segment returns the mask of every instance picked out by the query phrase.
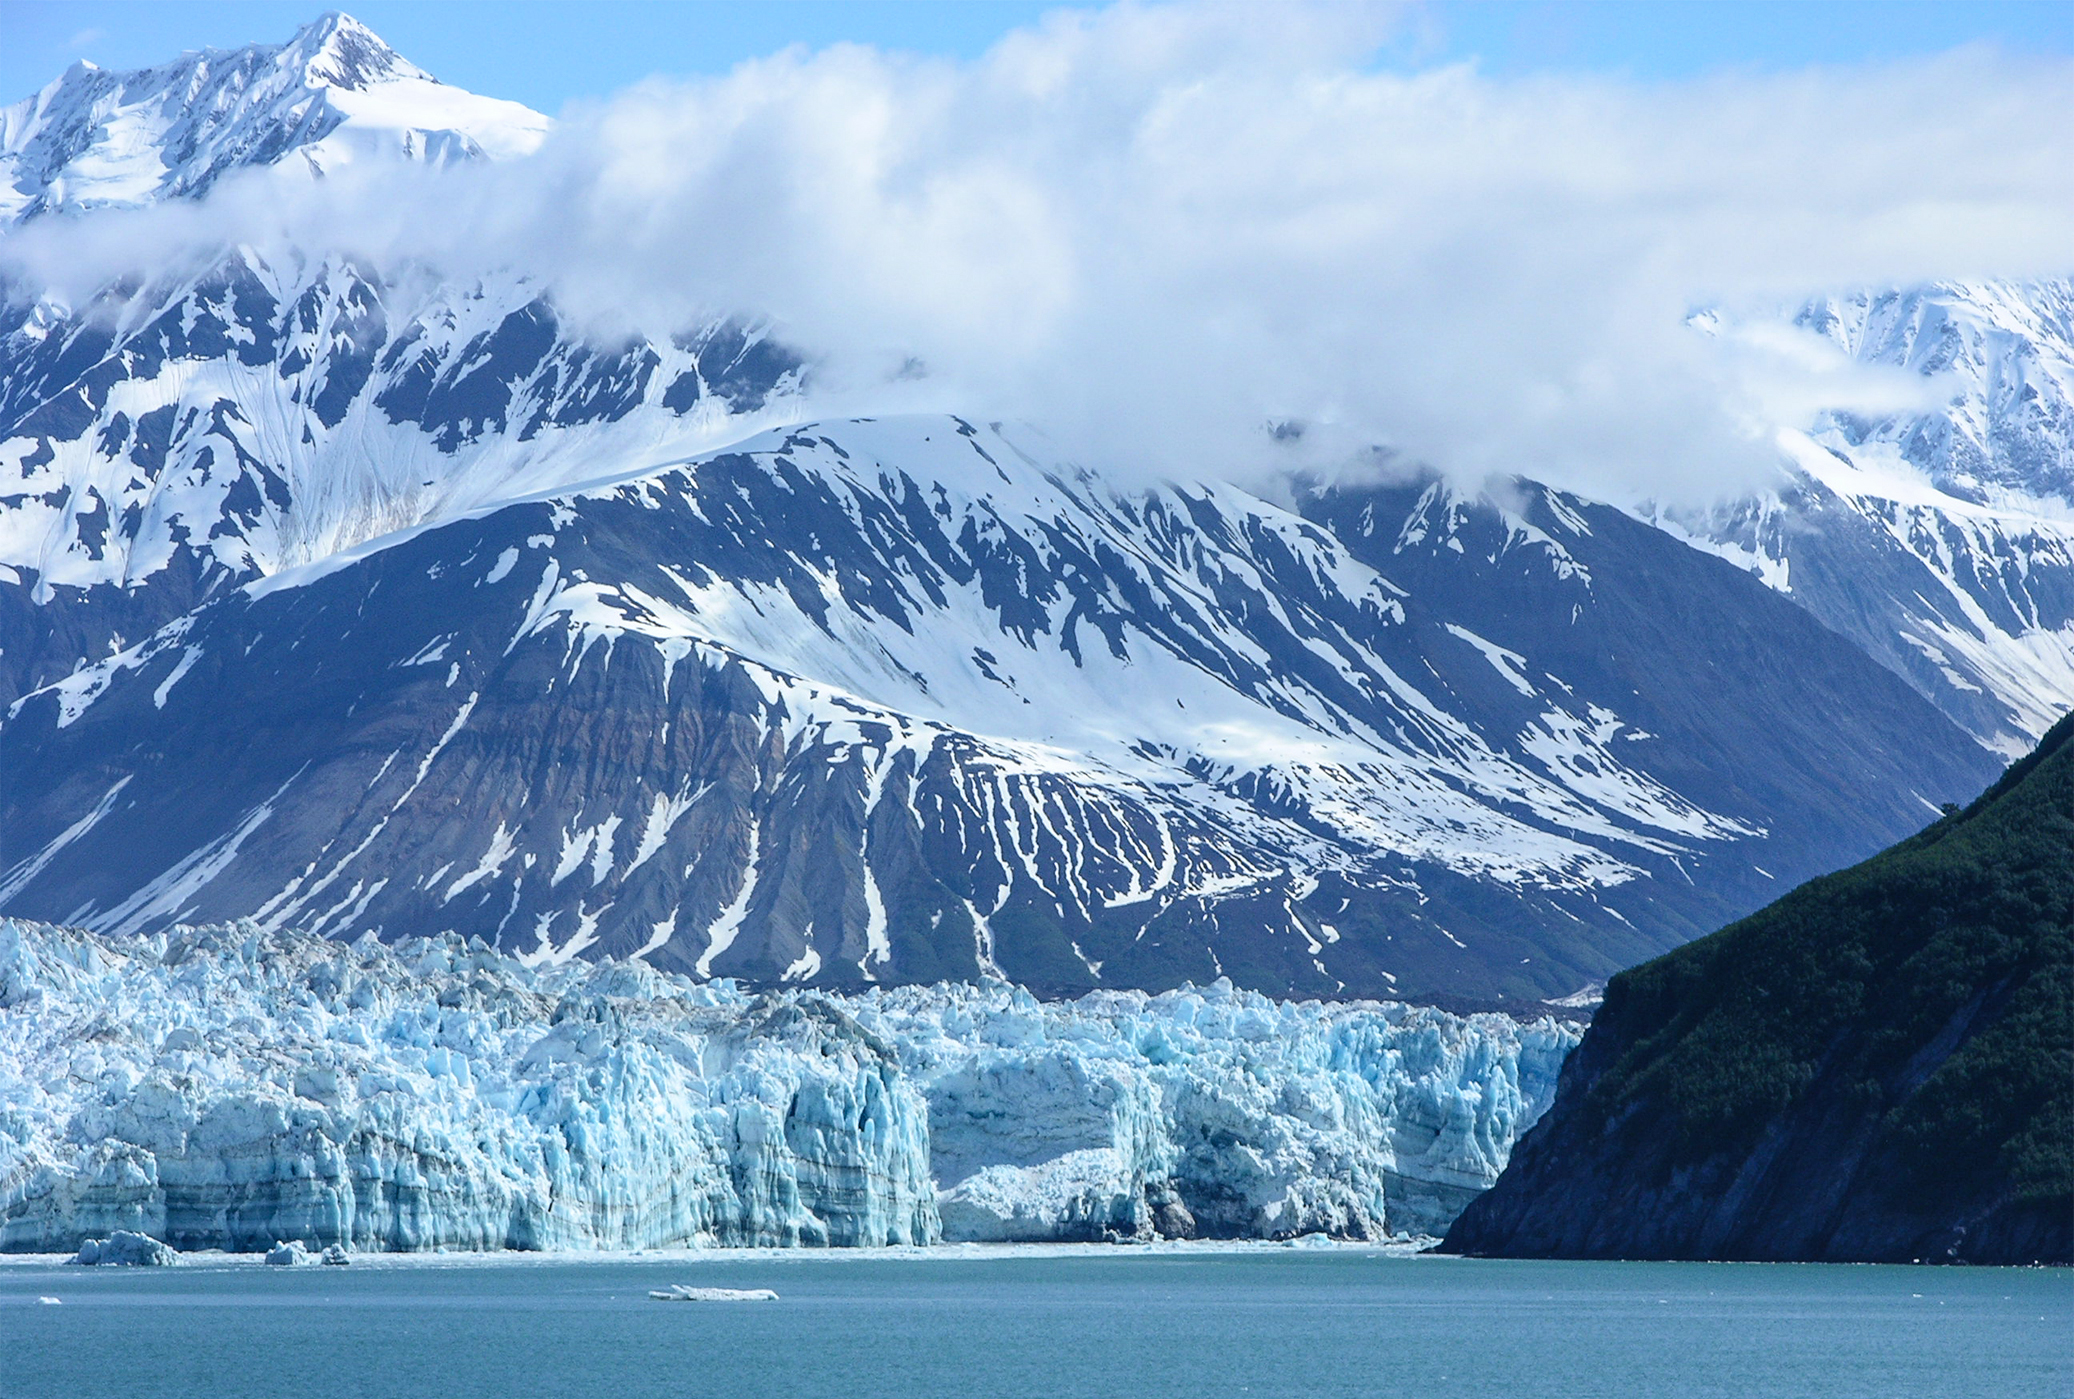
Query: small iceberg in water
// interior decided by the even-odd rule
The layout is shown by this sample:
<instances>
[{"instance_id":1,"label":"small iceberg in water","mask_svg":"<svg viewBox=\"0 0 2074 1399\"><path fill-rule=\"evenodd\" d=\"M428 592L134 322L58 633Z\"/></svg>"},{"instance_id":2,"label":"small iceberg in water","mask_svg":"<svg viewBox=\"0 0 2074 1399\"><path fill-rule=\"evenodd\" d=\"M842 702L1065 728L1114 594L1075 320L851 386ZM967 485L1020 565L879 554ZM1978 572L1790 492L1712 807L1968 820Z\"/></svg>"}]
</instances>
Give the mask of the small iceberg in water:
<instances>
[{"instance_id":1,"label":"small iceberg in water","mask_svg":"<svg viewBox=\"0 0 2074 1399\"><path fill-rule=\"evenodd\" d=\"M714 1302L777 1301L779 1295L769 1289L734 1289L710 1287L700 1287L678 1284L666 1289L649 1291L651 1299L669 1301Z\"/></svg>"},{"instance_id":2,"label":"small iceberg in water","mask_svg":"<svg viewBox=\"0 0 2074 1399\"><path fill-rule=\"evenodd\" d=\"M136 1232L117 1230L107 1239L87 1239L79 1248L74 1261L81 1265L144 1266L166 1266L181 1262L176 1251L158 1239Z\"/></svg>"}]
</instances>

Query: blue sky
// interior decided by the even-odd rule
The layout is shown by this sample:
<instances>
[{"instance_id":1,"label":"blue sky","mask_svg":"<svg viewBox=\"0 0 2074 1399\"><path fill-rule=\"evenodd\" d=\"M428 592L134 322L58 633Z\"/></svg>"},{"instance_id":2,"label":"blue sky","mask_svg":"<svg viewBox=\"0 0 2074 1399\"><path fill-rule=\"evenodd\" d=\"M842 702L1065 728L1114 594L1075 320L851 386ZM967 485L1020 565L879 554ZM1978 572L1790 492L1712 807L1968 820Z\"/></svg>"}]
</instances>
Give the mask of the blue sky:
<instances>
[{"instance_id":1,"label":"blue sky","mask_svg":"<svg viewBox=\"0 0 2074 1399\"><path fill-rule=\"evenodd\" d=\"M1057 5L1014 0L585 0L363 0L345 6L420 65L453 84L554 112L573 98L602 96L650 74L713 74L795 42L817 47L845 40L968 57ZM1475 57L1488 72L1593 71L1671 80L1726 67L1772 69L1933 53L1974 41L1996 42L2017 53L2074 53L2074 5L2061 0L2002 0L1990 4L1924 0L1682 0L1434 0L1411 8L1383 64L1409 68ZM280 40L326 6L319 0L0 0L0 103L28 95L78 57L117 69L158 63L187 48Z\"/></svg>"}]
</instances>

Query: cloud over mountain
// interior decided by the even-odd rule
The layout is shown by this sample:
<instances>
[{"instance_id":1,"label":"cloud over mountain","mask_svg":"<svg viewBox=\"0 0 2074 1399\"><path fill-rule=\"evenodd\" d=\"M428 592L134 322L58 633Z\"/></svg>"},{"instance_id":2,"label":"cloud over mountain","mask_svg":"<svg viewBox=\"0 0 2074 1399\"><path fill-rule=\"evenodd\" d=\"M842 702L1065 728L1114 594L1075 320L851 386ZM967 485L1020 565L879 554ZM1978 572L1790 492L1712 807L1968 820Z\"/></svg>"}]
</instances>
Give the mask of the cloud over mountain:
<instances>
[{"instance_id":1,"label":"cloud over mountain","mask_svg":"<svg viewBox=\"0 0 2074 1399\"><path fill-rule=\"evenodd\" d=\"M1896 407L1927 391L1920 380L1852 368L1814 336L1695 333L1694 311L1767 307L1842 285L2065 272L2074 227L2074 75L2069 65L1971 48L1926 61L1649 84L1572 76L1498 80L1462 66L1405 74L1370 65L1390 16L1366 7L1130 6L1056 13L968 63L851 47L786 51L711 80L647 83L566 114L535 155L438 169L354 165L314 182L291 164L226 181L205 201L21 229L5 248L20 270L75 290L185 242L344 251L454 274L518 267L553 285L559 305L603 334L666 331L713 312L767 316L812 356L828 407L959 410L1043 422L1071 452L1113 471L1216 470L1256 482L1290 466L1339 472L1388 451L1471 479L1515 470L1615 499L1706 495L1756 482L1776 467L1770 434L1824 406Z\"/></svg>"}]
</instances>

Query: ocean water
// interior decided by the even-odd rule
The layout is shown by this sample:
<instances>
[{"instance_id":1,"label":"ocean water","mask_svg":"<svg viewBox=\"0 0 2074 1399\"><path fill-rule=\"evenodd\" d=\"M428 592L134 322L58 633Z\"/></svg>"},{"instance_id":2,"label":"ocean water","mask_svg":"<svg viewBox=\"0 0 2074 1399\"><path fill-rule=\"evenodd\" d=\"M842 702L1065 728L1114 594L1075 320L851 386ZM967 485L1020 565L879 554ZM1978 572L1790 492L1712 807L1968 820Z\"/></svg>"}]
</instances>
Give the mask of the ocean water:
<instances>
[{"instance_id":1,"label":"ocean water","mask_svg":"<svg viewBox=\"0 0 2074 1399\"><path fill-rule=\"evenodd\" d=\"M563 1396L604 1399L1100 1396L1613 1396L1618 1399L1778 1396L1928 1397L2074 1396L2074 1276L2068 1270L1513 1262L1429 1258L1358 1248L1151 1251L1099 1247L1074 1250L936 1250L902 1255L814 1253L565 1259L367 1258L348 1268L272 1268L228 1258L159 1271L0 1263L0 1394L12 1399L166 1396L220 1399L309 1393L371 1399ZM656 1303L646 1291L675 1283L777 1290L777 1303Z\"/></svg>"}]
</instances>

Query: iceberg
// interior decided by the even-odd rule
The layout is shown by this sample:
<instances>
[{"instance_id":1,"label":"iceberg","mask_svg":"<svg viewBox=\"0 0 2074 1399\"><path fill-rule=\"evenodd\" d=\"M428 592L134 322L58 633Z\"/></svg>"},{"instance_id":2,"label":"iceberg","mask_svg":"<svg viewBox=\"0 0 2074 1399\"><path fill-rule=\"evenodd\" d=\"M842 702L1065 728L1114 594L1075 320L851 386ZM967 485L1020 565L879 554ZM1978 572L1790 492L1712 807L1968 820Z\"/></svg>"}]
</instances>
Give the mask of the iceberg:
<instances>
[{"instance_id":1,"label":"iceberg","mask_svg":"<svg viewBox=\"0 0 2074 1399\"><path fill-rule=\"evenodd\" d=\"M177 1251L158 1239L137 1232L117 1230L107 1239L85 1239L77 1250L74 1261L85 1266L171 1266L181 1262Z\"/></svg>"},{"instance_id":2,"label":"iceberg","mask_svg":"<svg viewBox=\"0 0 2074 1399\"><path fill-rule=\"evenodd\" d=\"M779 1301L777 1292L769 1289L734 1289L677 1284L667 1289L650 1291L649 1296L654 1300L708 1302L723 1301Z\"/></svg>"},{"instance_id":3,"label":"iceberg","mask_svg":"<svg viewBox=\"0 0 2074 1399\"><path fill-rule=\"evenodd\" d=\"M266 1252L264 1262L269 1265L280 1266L299 1266L308 1264L314 1261L313 1257L300 1241L278 1242Z\"/></svg>"},{"instance_id":4,"label":"iceberg","mask_svg":"<svg viewBox=\"0 0 2074 1399\"><path fill-rule=\"evenodd\" d=\"M1006 984L767 992L662 973L636 960L529 965L452 934L388 944L222 924L125 939L0 918L0 1251L61 1251L124 1231L182 1248L296 1254L402 1250L911 1245L948 1241L1377 1238L1439 1233L1502 1169L1516 1140L1547 1107L1579 1025L1384 1003L1288 1003L1218 984L1045 1002Z\"/></svg>"}]
</instances>

